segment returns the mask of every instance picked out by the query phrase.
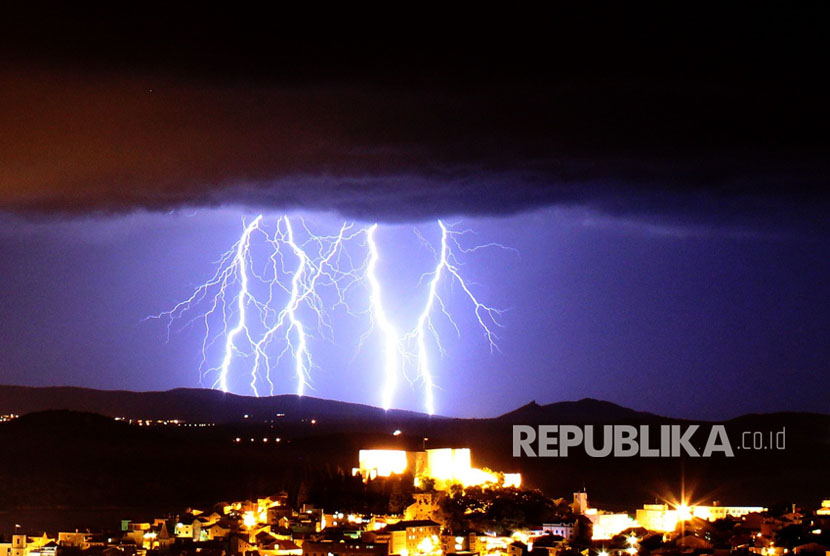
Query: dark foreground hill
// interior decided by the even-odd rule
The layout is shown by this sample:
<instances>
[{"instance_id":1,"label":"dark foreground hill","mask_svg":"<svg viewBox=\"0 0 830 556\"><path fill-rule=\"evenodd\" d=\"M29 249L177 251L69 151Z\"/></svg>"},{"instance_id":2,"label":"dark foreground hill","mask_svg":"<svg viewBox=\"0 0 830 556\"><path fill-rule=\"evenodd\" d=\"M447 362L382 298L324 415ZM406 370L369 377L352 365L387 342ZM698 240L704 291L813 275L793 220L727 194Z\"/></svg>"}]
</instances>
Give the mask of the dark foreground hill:
<instances>
[{"instance_id":1,"label":"dark foreground hill","mask_svg":"<svg viewBox=\"0 0 830 556\"><path fill-rule=\"evenodd\" d=\"M272 419L279 414L287 421L324 417L344 421L360 421L385 418L395 420L421 416L417 413L398 410L385 411L379 408L360 404L291 395L260 397L242 396L209 389L190 389L184 388L154 392L112 391L73 387L44 387L0 386L0 414L9 413L23 414L58 409L96 413L107 416L137 419L177 419L194 422L231 423L241 421L246 418L252 421Z\"/></svg>"},{"instance_id":2,"label":"dark foreground hill","mask_svg":"<svg viewBox=\"0 0 830 556\"><path fill-rule=\"evenodd\" d=\"M685 425L689 423L638 412L596 400L526 406L495 419L449 419L404 412L387 412L366 406L291 396L257 399L193 390L156 393L100 392L77 389L12 389L0 386L0 413L24 413L23 407L49 408L0 425L0 509L27 507L162 507L202 505L225 499L242 499L285 489L292 498L342 506L364 498L367 505L384 503L377 487L367 488L350 476L361 448L393 447L411 449L453 446L472 448L474 465L523 473L526 484L554 497L569 497L573 491L586 487L594 504L609 509L633 509L658 498L678 495L682 476L694 500L719 500L722 504L770 506L779 502L813 504L830 495L830 416L801 413L750 415L724 423L731 438L738 440L744 432L765 437L786 430L786 444L782 450L736 450L735 457L689 458L591 458L578 451L566 458L512 457L513 424L578 424ZM110 418L115 415L136 418L177 418L206 423L214 410L214 427L136 426Z\"/></svg>"},{"instance_id":3,"label":"dark foreground hill","mask_svg":"<svg viewBox=\"0 0 830 556\"><path fill-rule=\"evenodd\" d=\"M534 401L513 411L498 417L501 421L520 424L561 424L572 423L581 424L631 422L644 422L660 418L652 413L634 411L610 402L588 398L577 401L567 401L541 405Z\"/></svg>"}]
</instances>

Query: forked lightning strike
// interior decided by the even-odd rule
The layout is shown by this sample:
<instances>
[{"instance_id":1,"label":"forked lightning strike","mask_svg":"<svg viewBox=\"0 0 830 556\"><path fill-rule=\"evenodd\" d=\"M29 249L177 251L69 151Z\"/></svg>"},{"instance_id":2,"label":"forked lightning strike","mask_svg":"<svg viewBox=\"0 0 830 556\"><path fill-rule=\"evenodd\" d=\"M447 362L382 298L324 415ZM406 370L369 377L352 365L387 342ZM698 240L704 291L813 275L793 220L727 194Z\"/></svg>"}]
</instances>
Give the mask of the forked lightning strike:
<instances>
[{"instance_id":1,"label":"forked lightning strike","mask_svg":"<svg viewBox=\"0 0 830 556\"><path fill-rule=\"evenodd\" d=\"M287 244L297 259L298 265L292 276L288 302L278 314L273 325L267 328L260 340L254 345L255 358L251 374L251 389L258 396L256 385L261 367L265 367L265 378L273 395L270 359L266 351L273 338L284 326L287 318L289 324L284 333L285 346L276 359L277 363L290 350L294 357L294 371L297 381L297 395L303 395L308 384L310 369L314 366L308 349L305 327L296 314L302 303L316 315L318 332L329 327L325 311L317 290L319 281L323 276L326 286L331 286L337 291L339 303L345 304L341 284L344 278L349 282L357 279L354 269L342 271L336 259L342 252L344 243L358 234L346 234L353 226L349 224L343 224L338 235L334 237L318 236L312 234L304 227L312 242L319 246L317 259L312 259L297 241L290 220L285 216L279 221L285 224L285 232L278 228L272 243L274 249L273 260L278 252L280 243ZM292 342L291 332L295 332L296 340Z\"/></svg>"},{"instance_id":2,"label":"forked lightning strike","mask_svg":"<svg viewBox=\"0 0 830 556\"><path fill-rule=\"evenodd\" d=\"M417 236L436 254L435 269L423 275L421 281L428 279L425 303L412 331L403 335L389 318L383 288L376 269L381 259L375 236L378 225L355 229L352 224L343 223L337 235L314 235L303 222L301 229L307 239L300 241L288 216L281 217L272 236L267 232L261 215L245 226L242 235L233 248L223 255L212 278L197 288L192 295L169 310L149 318L167 318L168 335L173 322L209 298L211 306L196 318L202 320L204 327L199 368L200 384L206 375L216 374L212 387L228 392L230 375L240 359L251 361L249 384L252 392L258 396L260 383L267 383L271 396L275 393L273 371L287 354L291 354L297 395L303 395L310 385L311 371L314 366L309 343L309 329L304 319L310 316L317 324L310 328L322 336L334 334L321 294L325 289L334 292L337 306L345 306L348 314L356 318L346 299L346 292L362 282L366 289L370 327L361 339L361 345L370 334L377 331L382 341L380 392L381 406L392 409L399 378L407 376L408 361L415 361L417 378L423 381L425 411L435 413L435 381L431 362L428 337L432 337L439 353L443 355L445 350L433 321L434 312L439 309L460 336L460 330L439 291L442 282L457 283L473 306L473 313L488 342L491 351L498 349L494 328L501 326L498 320L501 311L479 301L462 275L457 254L471 253L487 247L505 248L496 242L465 249L458 239L470 230L456 231L439 220L440 245L437 250L416 231ZM254 232L262 233L269 252L270 269L257 274L252 248ZM206 369L209 351L219 338L225 338L220 365ZM346 246L365 234L365 256L357 265ZM221 329L215 333L210 321L221 318ZM276 291L288 296L283 305L278 305ZM297 260L293 269L287 270L286 258ZM414 342L414 350L406 349Z\"/></svg>"},{"instance_id":3,"label":"forked lightning strike","mask_svg":"<svg viewBox=\"0 0 830 556\"><path fill-rule=\"evenodd\" d=\"M430 414L434 414L434 380L430 364L429 351L427 347L427 332L433 337L440 354L445 353L440 337L432 321L431 315L436 304L440 307L441 312L448 320L455 330L460 335L459 328L438 292L438 286L444 274L449 274L460 286L474 306L474 314L489 343L490 351L498 349L497 337L493 330L494 326L500 327L501 325L497 318L502 312L479 301L461 275L459 268L459 263L452 245L460 252L465 253L472 252L483 247L505 247L494 243L467 249L460 245L458 238L467 231L455 231L445 225L443 221L437 220L441 233L440 248L436 251L419 233L419 237L436 253L437 263L433 271L422 276L422 280L430 276L427 299L414 330L409 336L414 336L417 344L417 355L418 375L424 382L425 411Z\"/></svg>"},{"instance_id":4,"label":"forked lightning strike","mask_svg":"<svg viewBox=\"0 0 830 556\"><path fill-rule=\"evenodd\" d=\"M234 342L235 337L244 330L249 344L252 342L246 321L246 307L252 300L248 287L247 259L249 250L251 233L257 228L262 219L260 214L250 225L246 227L242 238L238 244L237 250L232 265L239 276L240 286L240 291L237 296L238 308L238 321L236 327L226 334L225 352L223 360L219 369L219 388L224 392L228 392L227 377L231 361L234 353L237 349Z\"/></svg>"},{"instance_id":5,"label":"forked lightning strike","mask_svg":"<svg viewBox=\"0 0 830 556\"><path fill-rule=\"evenodd\" d=\"M377 325L383 338L383 359L384 363L383 370L383 385L381 399L383 408L389 410L391 407L399 373L399 362L401 358L401 343L395 328L388 320L383 303L381 286L376 273L376 268L379 257L377 246L374 239L374 234L377 228L377 224L373 224L367 231L367 242L370 254L367 270L367 279L369 283L370 307L373 327Z\"/></svg>"}]
</instances>

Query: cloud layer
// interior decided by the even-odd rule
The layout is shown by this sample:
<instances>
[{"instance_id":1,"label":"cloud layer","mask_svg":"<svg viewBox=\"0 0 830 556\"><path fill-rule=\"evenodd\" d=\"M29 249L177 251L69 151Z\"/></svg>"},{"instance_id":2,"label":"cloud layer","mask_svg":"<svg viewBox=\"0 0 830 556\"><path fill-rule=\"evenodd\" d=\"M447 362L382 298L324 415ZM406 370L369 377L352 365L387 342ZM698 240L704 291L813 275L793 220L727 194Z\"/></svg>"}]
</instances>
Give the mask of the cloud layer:
<instances>
[{"instance_id":1,"label":"cloud layer","mask_svg":"<svg viewBox=\"0 0 830 556\"><path fill-rule=\"evenodd\" d=\"M708 41L669 27L644 48L606 20L597 29L608 40L597 46L571 28L556 28L562 36L518 33L469 37L464 35L429 44L393 40L393 28L372 46L341 46L339 35L322 43L258 40L255 28L238 29L217 46L191 29L150 29L156 39L143 51L140 36L116 29L76 29L85 39L74 41L58 28L50 41L5 40L6 65L0 76L0 208L17 212L82 213L229 204L338 211L349 216L396 220L451 214L504 214L550 204L587 206L612 214L768 227L822 226L828 181L826 93L812 64L821 51L779 50L762 35L729 51L721 33Z\"/></svg>"}]
</instances>

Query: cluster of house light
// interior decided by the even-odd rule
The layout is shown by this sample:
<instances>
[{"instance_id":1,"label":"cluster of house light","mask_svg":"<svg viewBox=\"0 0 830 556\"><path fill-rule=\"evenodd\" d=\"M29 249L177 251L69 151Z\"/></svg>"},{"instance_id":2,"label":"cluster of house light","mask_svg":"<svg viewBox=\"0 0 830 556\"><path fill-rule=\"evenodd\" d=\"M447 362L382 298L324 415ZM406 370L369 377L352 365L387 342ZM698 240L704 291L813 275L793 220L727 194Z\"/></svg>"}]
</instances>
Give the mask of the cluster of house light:
<instances>
[{"instance_id":1,"label":"cluster of house light","mask_svg":"<svg viewBox=\"0 0 830 556\"><path fill-rule=\"evenodd\" d=\"M114 421L125 422L132 425L145 426L166 426L189 427L211 427L215 426L215 423L188 423L179 419L135 419L124 417L114 417Z\"/></svg>"},{"instance_id":2,"label":"cluster of house light","mask_svg":"<svg viewBox=\"0 0 830 556\"><path fill-rule=\"evenodd\" d=\"M243 439L240 437L234 437L233 442L238 444L243 442ZM268 437L262 437L259 441L263 443L267 443L272 440ZM275 437L273 440L274 443L279 443L282 441L282 437ZM248 442L254 443L257 442L257 438L251 437Z\"/></svg>"}]
</instances>

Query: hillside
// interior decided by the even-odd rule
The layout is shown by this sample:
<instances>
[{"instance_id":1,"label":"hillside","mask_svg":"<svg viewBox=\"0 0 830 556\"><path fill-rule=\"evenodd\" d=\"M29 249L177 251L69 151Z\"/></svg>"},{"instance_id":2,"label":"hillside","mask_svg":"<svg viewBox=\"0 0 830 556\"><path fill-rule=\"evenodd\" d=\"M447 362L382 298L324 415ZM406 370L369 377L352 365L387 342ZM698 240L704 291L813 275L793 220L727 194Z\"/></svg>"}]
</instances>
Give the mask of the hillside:
<instances>
[{"instance_id":1,"label":"hillside","mask_svg":"<svg viewBox=\"0 0 830 556\"><path fill-rule=\"evenodd\" d=\"M452 446L472 448L475 465L503 471L521 471L528 487L539 488L552 497L568 497L575 491L586 487L594 504L609 509L632 509L658 498L678 495L682 476L695 499L740 505L771 505L779 502L813 504L830 493L830 482L825 469L830 457L830 415L800 413L748 415L724 423L731 437L738 439L744 430L768 434L786 429L785 450L736 451L735 457L689 458L591 458L577 451L566 458L512 457L513 424L615 423L659 425L685 423L591 399L545 405L531 404L494 419L449 419L319 399L284 396L257 399L198 390L142 393L96 391L74 388L34 388L0 387L0 413L26 413L26 408L41 410L0 425L0 508L41 507L166 507L208 503L216 500L245 498L284 489L296 497L300 489L326 497L343 495L345 501L366 490L351 477L351 468L357 465L357 452L364 448L420 449ZM176 418L217 424L209 427L138 426L112 420L113 415L137 418Z\"/></svg>"},{"instance_id":2,"label":"hillside","mask_svg":"<svg viewBox=\"0 0 830 556\"><path fill-rule=\"evenodd\" d=\"M102 415L135 419L178 419L190 422L230 423L244 420L261 421L275 418L279 413L286 422L323 417L343 421L374 419L403 420L427 417L419 413L397 410L385 411L377 407L316 398L307 396L285 395L266 397L242 396L209 389L188 389L184 388L154 392L112 391L73 387L32 387L0 385L0 414L14 413L21 415L34 412L58 409L97 413Z\"/></svg>"}]
</instances>

